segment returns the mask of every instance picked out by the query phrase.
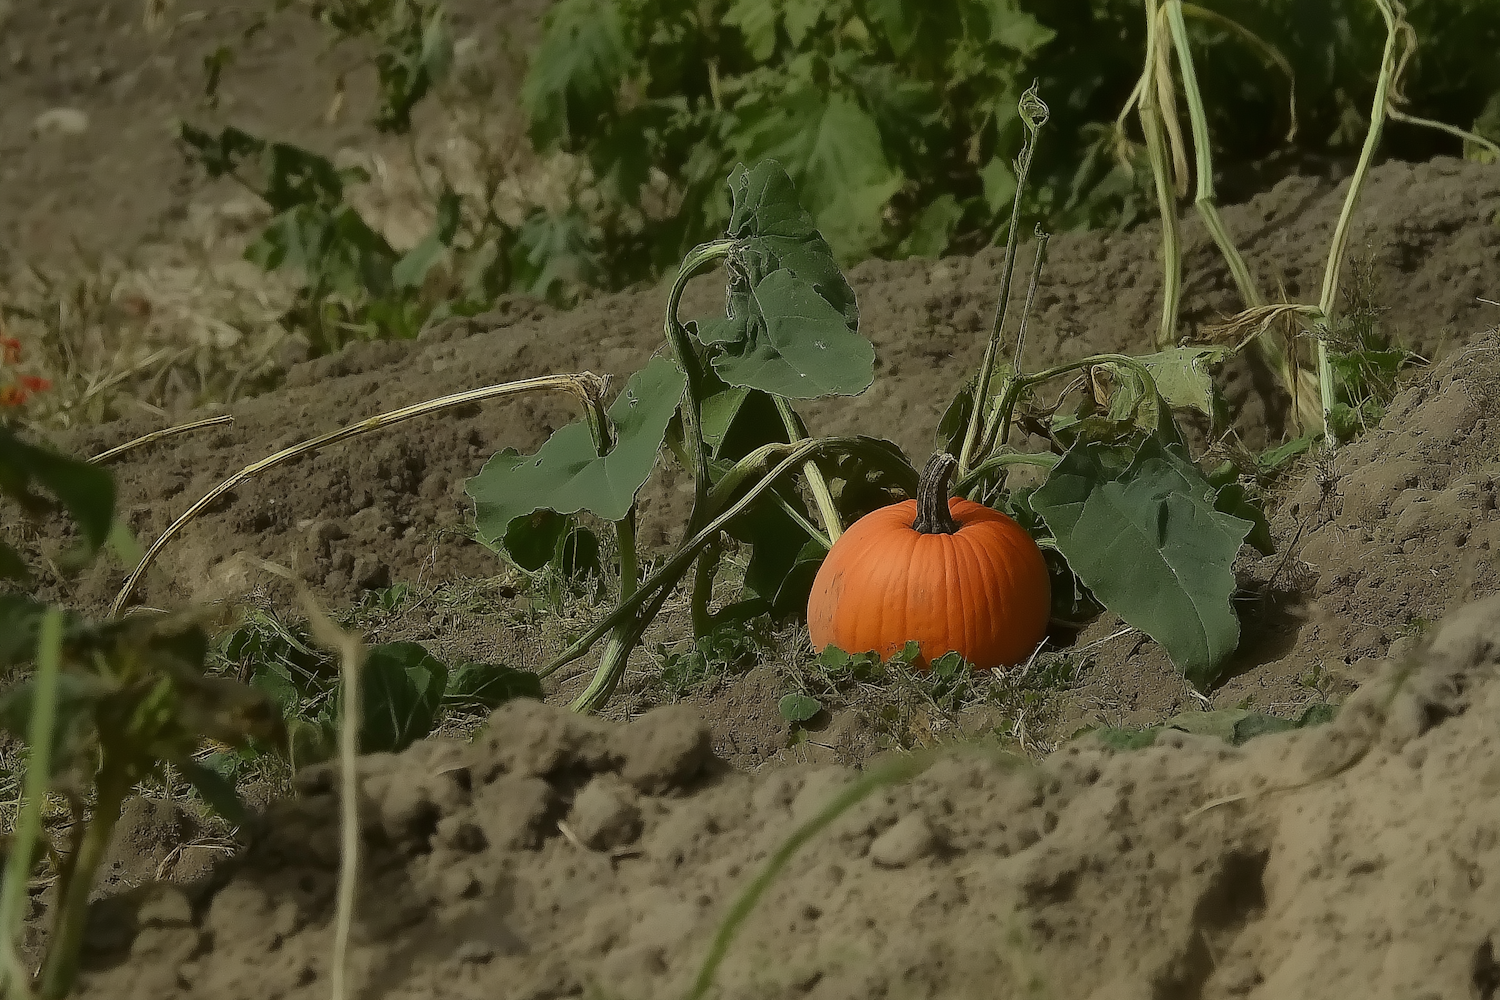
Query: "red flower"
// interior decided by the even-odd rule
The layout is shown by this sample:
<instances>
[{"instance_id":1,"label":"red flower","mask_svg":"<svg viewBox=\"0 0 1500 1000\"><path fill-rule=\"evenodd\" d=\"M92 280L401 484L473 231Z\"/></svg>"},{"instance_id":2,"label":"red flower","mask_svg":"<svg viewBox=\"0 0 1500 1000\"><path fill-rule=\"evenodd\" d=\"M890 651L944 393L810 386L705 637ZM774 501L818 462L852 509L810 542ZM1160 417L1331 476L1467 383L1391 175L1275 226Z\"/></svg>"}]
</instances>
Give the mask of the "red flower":
<instances>
[{"instance_id":1,"label":"red flower","mask_svg":"<svg viewBox=\"0 0 1500 1000\"><path fill-rule=\"evenodd\" d=\"M29 393L33 393L42 392L48 390L52 387L52 383L47 379L39 376L31 375L23 375L20 379L20 383L24 392Z\"/></svg>"},{"instance_id":2,"label":"red flower","mask_svg":"<svg viewBox=\"0 0 1500 1000\"><path fill-rule=\"evenodd\" d=\"M12 365L19 364L21 359L21 345L18 339L9 337L0 337L0 350L3 350L3 360L5 364Z\"/></svg>"}]
</instances>

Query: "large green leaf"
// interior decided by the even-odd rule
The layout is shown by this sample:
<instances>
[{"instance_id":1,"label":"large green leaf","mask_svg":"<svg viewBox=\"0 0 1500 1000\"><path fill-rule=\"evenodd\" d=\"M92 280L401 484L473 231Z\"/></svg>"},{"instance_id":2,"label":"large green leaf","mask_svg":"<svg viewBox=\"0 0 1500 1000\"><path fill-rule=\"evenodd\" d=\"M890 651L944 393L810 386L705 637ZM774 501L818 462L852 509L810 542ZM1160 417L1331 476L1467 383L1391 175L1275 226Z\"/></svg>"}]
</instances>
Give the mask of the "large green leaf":
<instances>
[{"instance_id":1,"label":"large green leaf","mask_svg":"<svg viewBox=\"0 0 1500 1000\"><path fill-rule=\"evenodd\" d=\"M606 456L600 458L587 425L580 420L556 431L534 456L523 456L511 448L494 455L477 476L467 480L465 490L475 502L477 535L484 544L496 549L515 519L543 509L566 515L585 510L607 521L624 519L651 470L686 383L684 376L670 359L658 358L633 375L608 412L616 441Z\"/></svg>"},{"instance_id":2,"label":"large green leaf","mask_svg":"<svg viewBox=\"0 0 1500 1000\"><path fill-rule=\"evenodd\" d=\"M1216 493L1183 453L1148 437L1128 466L1119 469L1120 449L1092 443L1070 450L1031 498L1032 507L1044 518L1073 571L1106 607L1159 642L1186 677L1201 690L1211 687L1239 640L1239 623L1229 600L1236 584L1231 565L1253 524L1215 509Z\"/></svg>"},{"instance_id":3,"label":"large green leaf","mask_svg":"<svg viewBox=\"0 0 1500 1000\"><path fill-rule=\"evenodd\" d=\"M712 360L715 371L728 384L755 388L788 398L810 399L831 395L856 395L873 383L874 347L845 323L844 317L823 298L815 287L791 271L782 269L767 274L744 299L745 314L731 317L730 322L743 321L752 333L750 341L730 347Z\"/></svg>"},{"instance_id":4,"label":"large green leaf","mask_svg":"<svg viewBox=\"0 0 1500 1000\"><path fill-rule=\"evenodd\" d=\"M360 748L363 753L398 752L432 732L447 685L447 667L417 643L399 642L377 646L369 652L363 670Z\"/></svg>"},{"instance_id":5,"label":"large green leaf","mask_svg":"<svg viewBox=\"0 0 1500 1000\"><path fill-rule=\"evenodd\" d=\"M529 118L531 137L540 150L559 145L565 146L589 136L589 128L614 107L619 85L631 61L620 4L607 0L562 0L549 10L542 39L534 52L521 91L521 103Z\"/></svg>"}]
</instances>

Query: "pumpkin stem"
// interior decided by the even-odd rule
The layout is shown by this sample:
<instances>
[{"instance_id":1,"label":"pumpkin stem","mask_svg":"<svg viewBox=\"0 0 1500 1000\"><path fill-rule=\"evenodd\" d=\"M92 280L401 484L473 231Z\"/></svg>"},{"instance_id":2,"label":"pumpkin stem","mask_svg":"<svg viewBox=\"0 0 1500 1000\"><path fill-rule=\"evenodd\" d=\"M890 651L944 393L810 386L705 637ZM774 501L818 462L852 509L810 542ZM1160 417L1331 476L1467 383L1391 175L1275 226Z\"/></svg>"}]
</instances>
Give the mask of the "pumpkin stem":
<instances>
[{"instance_id":1,"label":"pumpkin stem","mask_svg":"<svg viewBox=\"0 0 1500 1000\"><path fill-rule=\"evenodd\" d=\"M917 502L917 514L912 526L915 531L924 534L956 534L960 529L960 525L953 517L949 508L949 485L959 462L950 454L940 452L932 456L922 474L919 483Z\"/></svg>"}]
</instances>

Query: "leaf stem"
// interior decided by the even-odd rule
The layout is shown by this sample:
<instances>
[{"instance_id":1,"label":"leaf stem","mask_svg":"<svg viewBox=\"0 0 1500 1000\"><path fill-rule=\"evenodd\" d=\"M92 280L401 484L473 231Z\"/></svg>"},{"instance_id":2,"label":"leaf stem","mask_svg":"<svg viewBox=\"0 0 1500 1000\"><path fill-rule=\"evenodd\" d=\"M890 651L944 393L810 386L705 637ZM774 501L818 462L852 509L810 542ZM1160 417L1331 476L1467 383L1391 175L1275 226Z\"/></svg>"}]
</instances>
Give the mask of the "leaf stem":
<instances>
[{"instance_id":1,"label":"leaf stem","mask_svg":"<svg viewBox=\"0 0 1500 1000\"><path fill-rule=\"evenodd\" d=\"M55 726L58 682L61 666L63 610L53 605L46 609L39 631L31 717L28 721L28 749L24 788L24 802L13 833L5 869L3 892L0 896L0 931L4 936L0 946L0 979L10 997L21 1000L30 996L30 976L16 950L17 934L23 921L27 886L41 833L42 813L51 776L51 751Z\"/></svg>"},{"instance_id":2,"label":"leaf stem","mask_svg":"<svg viewBox=\"0 0 1500 1000\"><path fill-rule=\"evenodd\" d=\"M756 449L720 480L710 503L729 494L729 490L719 491L727 484L731 490L753 473L755 464L775 455L782 455L781 460L733 503L728 504L697 532L683 542L671 558L643 581L631 597L624 600L608 615L538 672L544 678L583 656L599 639L625 621L649 600L658 609L668 592L681 580L702 547L714 538L735 517L742 513L776 483L777 479L813 455L841 451L855 452L867 451L879 458L890 458L889 452L882 442L866 437L832 437L811 439L793 444L772 444Z\"/></svg>"},{"instance_id":3,"label":"leaf stem","mask_svg":"<svg viewBox=\"0 0 1500 1000\"><path fill-rule=\"evenodd\" d=\"M1162 97L1158 83L1153 77L1153 68L1162 55L1157 0L1146 0L1147 36L1146 68L1143 76L1138 111L1155 183L1162 228L1163 301L1160 324L1156 338L1158 348L1167 348L1174 342L1181 296L1182 268L1179 223L1173 186L1169 173L1167 144L1163 130Z\"/></svg>"},{"instance_id":4,"label":"leaf stem","mask_svg":"<svg viewBox=\"0 0 1500 1000\"><path fill-rule=\"evenodd\" d=\"M803 470L810 491L819 509L830 542L836 542L843 531L843 526L825 477L815 462L810 460L804 465ZM772 394L773 399L791 441L795 442L807 439L808 435L806 426L788 400L781 396Z\"/></svg>"},{"instance_id":5,"label":"leaf stem","mask_svg":"<svg viewBox=\"0 0 1500 1000\"><path fill-rule=\"evenodd\" d=\"M1375 0L1387 25L1387 35L1366 138L1335 229L1325 270L1319 307L1322 315L1317 340L1318 376L1324 422L1324 439L1332 449L1334 440L1329 424L1330 416L1334 404L1332 371L1327 342L1336 298L1343 253L1348 239L1351 220L1380 140L1389 100L1389 89L1395 70L1395 51L1403 20L1396 17L1389 0Z\"/></svg>"},{"instance_id":6,"label":"leaf stem","mask_svg":"<svg viewBox=\"0 0 1500 1000\"><path fill-rule=\"evenodd\" d=\"M688 281L706 266L728 257L736 245L734 239L722 239L699 245L686 255L671 289L665 314L664 336L686 378L681 407L684 435L694 479L694 506L688 529L689 533L696 528L693 519L699 517L702 503L706 498L711 483L707 448L703 438L701 408L704 374L687 332L678 319L678 309Z\"/></svg>"},{"instance_id":7,"label":"leaf stem","mask_svg":"<svg viewBox=\"0 0 1500 1000\"><path fill-rule=\"evenodd\" d=\"M114 751L105 749L95 784L97 795L93 816L88 824L75 856L69 859L62 874L52 937L41 974L39 991L43 1000L60 1000L70 992L77 976L84 932L96 873L105 856L125 798L132 785L125 767L117 761Z\"/></svg>"},{"instance_id":8,"label":"leaf stem","mask_svg":"<svg viewBox=\"0 0 1500 1000\"><path fill-rule=\"evenodd\" d=\"M155 540L125 582L109 610L109 617L118 617L143 577L167 543L190 522L222 496L243 482L271 468L300 456L364 433L382 429L415 417L482 400L536 390L564 390L576 395L585 403L603 392L603 379L589 372L575 374L551 375L469 390L382 413L332 432L293 445L246 467L211 490L178 518Z\"/></svg>"},{"instance_id":9,"label":"leaf stem","mask_svg":"<svg viewBox=\"0 0 1500 1000\"><path fill-rule=\"evenodd\" d=\"M1034 82L1019 103L1026 134L1017 161L1017 185L1014 197L1005 253L1002 265L999 297L990 335L982 361L974 397L974 405L959 456L958 475L965 474L979 444L993 368L1007 314L1019 235L1021 208L1039 131L1048 119L1048 107L1037 97L1037 87Z\"/></svg>"}]
</instances>

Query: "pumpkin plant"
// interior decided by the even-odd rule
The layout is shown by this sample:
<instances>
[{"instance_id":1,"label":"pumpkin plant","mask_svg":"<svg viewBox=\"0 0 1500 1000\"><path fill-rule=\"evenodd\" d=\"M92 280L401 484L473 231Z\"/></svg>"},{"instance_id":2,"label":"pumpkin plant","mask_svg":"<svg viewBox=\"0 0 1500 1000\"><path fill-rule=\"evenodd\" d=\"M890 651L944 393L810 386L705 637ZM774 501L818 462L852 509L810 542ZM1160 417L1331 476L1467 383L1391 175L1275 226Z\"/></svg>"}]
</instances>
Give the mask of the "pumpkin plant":
<instances>
[{"instance_id":1,"label":"pumpkin plant","mask_svg":"<svg viewBox=\"0 0 1500 1000\"><path fill-rule=\"evenodd\" d=\"M733 206L726 235L689 251L669 292L664 328L667 351L630 378L604 418L561 428L532 456L503 450L467 483L480 540L523 566L539 531L562 533L584 512L616 524L620 604L541 671L545 677L609 638L592 682L572 703L580 711L598 710L616 688L630 654L671 592L693 574L689 590L694 629L701 639L719 616L748 612L801 613L827 552L861 516L923 492L915 466L894 443L871 437L811 438L794 404L799 400L860 394L873 382L873 348L859 333L856 297L779 163L738 166L728 181ZM1019 226L1012 225L1002 273L1001 300L980 372L960 389L941 422L936 451L950 457L929 464L927 528L943 531L939 483L956 476L948 513L962 522L971 503L1002 511L1049 552L1040 563L1007 528L986 545L1007 545L1023 596L1003 599L1018 625L975 656L1011 660L1016 648L1041 638L1037 619L1049 588L1065 611L1100 603L1159 641L1191 681L1207 688L1239 641L1231 564L1247 536L1265 551L1270 543L1263 516L1239 482L1209 481L1190 458L1172 411L1192 407L1212 423L1223 417L1211 370L1232 352L1220 347L1179 348L1141 357L1097 355L1028 374L1019 370L1024 313L1011 365L999 361ZM636 498L665 449L692 477L693 503L681 542L644 580L638 578L634 538ZM677 312L688 279L719 262L727 273L725 314L683 321ZM715 617L708 604L729 538L751 550L737 599ZM1018 105L1028 132L1015 169L1023 182L1047 110L1032 88ZM870 642L862 631L845 632L815 613L816 641ZM1048 470L1040 486L1006 487L1006 472L1019 463ZM1052 449L1026 453L1009 443L1015 427L1041 431ZM1044 403L1044 386L1068 377L1063 394ZM961 601L978 607L989 600L965 586ZM928 634L934 652L958 632ZM1044 238L1033 269L1029 304L1043 260ZM879 535L884 513L857 535ZM880 639L903 646L910 635Z\"/></svg>"}]
</instances>

